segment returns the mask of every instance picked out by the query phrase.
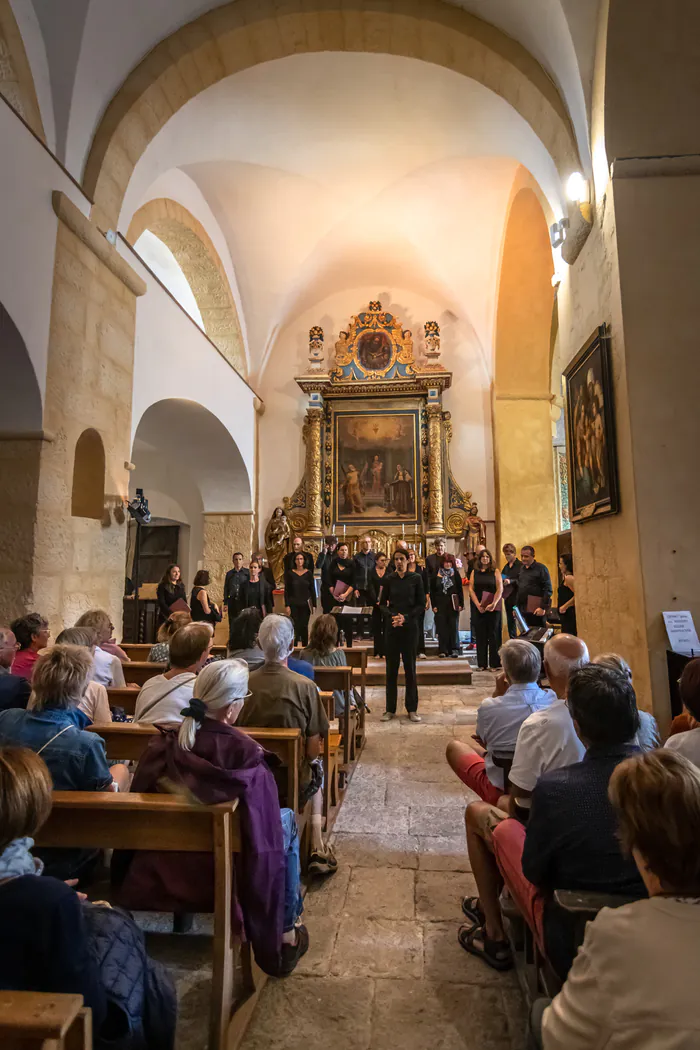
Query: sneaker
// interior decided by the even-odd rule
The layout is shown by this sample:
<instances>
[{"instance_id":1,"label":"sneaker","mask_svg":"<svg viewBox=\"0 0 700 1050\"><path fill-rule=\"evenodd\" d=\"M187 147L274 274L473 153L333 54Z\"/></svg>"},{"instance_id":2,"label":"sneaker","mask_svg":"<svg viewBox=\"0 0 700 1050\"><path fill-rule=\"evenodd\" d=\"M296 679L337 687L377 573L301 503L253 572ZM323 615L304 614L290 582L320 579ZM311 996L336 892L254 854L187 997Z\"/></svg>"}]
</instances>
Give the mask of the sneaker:
<instances>
[{"instance_id":1,"label":"sneaker","mask_svg":"<svg viewBox=\"0 0 700 1050\"><path fill-rule=\"evenodd\" d=\"M333 848L327 844L323 851L313 851L311 854L308 869L309 873L320 875L331 875L335 873L338 867L338 863L334 853Z\"/></svg>"},{"instance_id":2,"label":"sneaker","mask_svg":"<svg viewBox=\"0 0 700 1050\"><path fill-rule=\"evenodd\" d=\"M422 718L414 711L408 712L408 720L414 723L418 723L422 722Z\"/></svg>"},{"instance_id":3,"label":"sneaker","mask_svg":"<svg viewBox=\"0 0 700 1050\"><path fill-rule=\"evenodd\" d=\"M308 949L309 945L309 936L307 928L301 924L296 927L297 939L295 945L283 944L281 950L281 959L279 973L279 977L285 977L291 974L302 957Z\"/></svg>"},{"instance_id":4,"label":"sneaker","mask_svg":"<svg viewBox=\"0 0 700 1050\"><path fill-rule=\"evenodd\" d=\"M391 721L395 716L395 712L385 711L382 715L380 719L381 722L386 722Z\"/></svg>"},{"instance_id":5,"label":"sneaker","mask_svg":"<svg viewBox=\"0 0 700 1050\"><path fill-rule=\"evenodd\" d=\"M438 654L440 659L444 659L447 658L447 654L443 652L441 652Z\"/></svg>"}]
</instances>

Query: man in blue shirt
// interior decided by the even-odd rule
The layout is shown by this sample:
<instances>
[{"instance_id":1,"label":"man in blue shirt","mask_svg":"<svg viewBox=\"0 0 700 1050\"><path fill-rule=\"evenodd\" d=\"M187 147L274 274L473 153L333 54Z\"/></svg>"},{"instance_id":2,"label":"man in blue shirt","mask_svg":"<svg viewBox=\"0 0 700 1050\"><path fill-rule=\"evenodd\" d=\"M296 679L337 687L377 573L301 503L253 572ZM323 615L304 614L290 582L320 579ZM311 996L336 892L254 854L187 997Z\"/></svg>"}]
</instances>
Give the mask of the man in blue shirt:
<instances>
[{"instance_id":1,"label":"man in blue shirt","mask_svg":"<svg viewBox=\"0 0 700 1050\"><path fill-rule=\"evenodd\" d=\"M447 761L459 778L485 801L495 806L504 791L503 770L495 765L493 756L498 753L513 754L522 722L536 711L549 706L557 697L551 689L543 689L538 685L541 663L539 652L531 643L521 639L511 639L502 646L499 653L504 671L497 681L496 694L482 702L477 713L475 741L473 745L454 739L448 743L446 751Z\"/></svg>"},{"instance_id":2,"label":"man in blue shirt","mask_svg":"<svg viewBox=\"0 0 700 1050\"><path fill-rule=\"evenodd\" d=\"M31 694L31 688L29 683L24 677L12 674L10 669L18 647L14 633L7 627L0 627L0 710L15 708L26 708Z\"/></svg>"}]
</instances>

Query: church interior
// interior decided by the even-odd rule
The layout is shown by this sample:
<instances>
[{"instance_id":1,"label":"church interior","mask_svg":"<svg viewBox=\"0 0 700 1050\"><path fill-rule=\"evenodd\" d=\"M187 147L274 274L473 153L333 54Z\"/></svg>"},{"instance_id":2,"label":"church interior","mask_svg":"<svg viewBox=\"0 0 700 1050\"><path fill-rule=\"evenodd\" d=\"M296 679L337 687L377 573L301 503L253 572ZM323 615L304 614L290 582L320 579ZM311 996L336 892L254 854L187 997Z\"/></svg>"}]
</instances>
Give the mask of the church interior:
<instances>
[{"instance_id":1,"label":"church interior","mask_svg":"<svg viewBox=\"0 0 700 1050\"><path fill-rule=\"evenodd\" d=\"M700 295L700 10L689 0L125 0L0 0L0 925L21 906L2 894L36 873L47 884L59 851L93 851L93 865L55 876L89 899L110 900L119 855L181 858L183 877L204 856L206 889L189 906L151 875L149 903L98 908L101 934L126 914L130 966L159 966L160 1008L109 1043L101 996L118 999L91 944L97 920L83 916L92 977L12 977L15 959L57 929L44 896L12 949L0 947L0 1041L3 1045L176 1050L318 1050L334 1043L351 1050L653 1048L700 1048L688 975L700 958L685 932L700 916L700 855L684 859L685 883L655 866L646 844L659 831L680 853L700 830L700 742L700 697L695 560L700 494L690 491L700 434ZM542 826L545 791L596 752L596 716L610 769L588 812L593 843L610 834L645 886L565 877ZM528 723L546 703L560 704L571 737L569 759L545 756L525 791L522 732L500 748L485 738L487 715L523 683L533 690ZM211 723L239 742L232 787L196 788L193 740ZM264 904L283 843L297 860L303 908L275 948L282 969L264 962L284 898ZM613 959L644 958L643 929L662 941L657 964L628 970L647 1026L626 1020ZM263 674L280 664L304 723L279 713L262 726ZM601 697L632 708L635 748L611 761L614 715L600 715ZM43 819L18 818L20 781L49 769ZM656 777L670 778L646 839L628 811ZM76 708L68 683L89 646L93 698ZM286 664L313 649L326 630L331 638L311 684ZM549 939L556 905L576 943L564 967ZM170 696L175 729L147 713L156 679ZM276 782L283 819L263 849L260 826ZM621 914L664 898L679 914L636 911L636 931L624 933ZM108 778L66 771L82 746ZM619 1021L599 1021L588 997L610 998ZM148 787L161 748L167 765ZM628 938L615 956L604 938ZM678 1042L663 1034L668 1010Z\"/></svg>"}]
</instances>

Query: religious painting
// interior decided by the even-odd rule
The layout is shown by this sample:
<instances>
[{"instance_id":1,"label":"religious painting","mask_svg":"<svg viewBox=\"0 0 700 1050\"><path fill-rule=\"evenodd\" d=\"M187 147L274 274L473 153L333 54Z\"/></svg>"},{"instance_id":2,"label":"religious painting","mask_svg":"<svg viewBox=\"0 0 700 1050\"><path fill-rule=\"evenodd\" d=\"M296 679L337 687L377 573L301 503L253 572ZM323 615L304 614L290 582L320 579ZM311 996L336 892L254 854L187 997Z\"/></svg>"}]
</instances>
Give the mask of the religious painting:
<instances>
[{"instance_id":1,"label":"religious painting","mask_svg":"<svg viewBox=\"0 0 700 1050\"><path fill-rule=\"evenodd\" d=\"M386 331L379 330L375 331L370 330L362 333L358 339L357 358L362 368L369 372L379 372L384 371L388 368L392 358L392 344Z\"/></svg>"},{"instance_id":2,"label":"religious painting","mask_svg":"<svg viewBox=\"0 0 700 1050\"><path fill-rule=\"evenodd\" d=\"M618 512L619 508L613 393L611 376L609 340L603 325L586 344L564 372L566 386L570 521L579 523L599 516Z\"/></svg>"},{"instance_id":3,"label":"religious painting","mask_svg":"<svg viewBox=\"0 0 700 1050\"><path fill-rule=\"evenodd\" d=\"M339 523L390 524L418 523L420 483L418 478L419 418L418 411L366 410L362 411L335 411L335 469L334 522Z\"/></svg>"}]
</instances>

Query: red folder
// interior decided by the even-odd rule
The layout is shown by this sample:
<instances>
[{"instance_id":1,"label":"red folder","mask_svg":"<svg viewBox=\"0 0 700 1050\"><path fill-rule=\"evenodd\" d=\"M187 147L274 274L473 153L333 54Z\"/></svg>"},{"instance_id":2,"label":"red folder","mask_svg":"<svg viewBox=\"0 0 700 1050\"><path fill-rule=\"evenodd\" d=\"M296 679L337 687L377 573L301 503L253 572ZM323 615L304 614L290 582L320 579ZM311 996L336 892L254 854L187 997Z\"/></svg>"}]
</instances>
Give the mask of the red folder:
<instances>
[{"instance_id":1,"label":"red folder","mask_svg":"<svg viewBox=\"0 0 700 1050\"><path fill-rule=\"evenodd\" d=\"M488 592L483 592L482 595L480 605L480 611L484 612L489 605L493 602L495 597L494 593ZM501 603L500 599L497 606L494 611L501 611Z\"/></svg>"},{"instance_id":2,"label":"red folder","mask_svg":"<svg viewBox=\"0 0 700 1050\"><path fill-rule=\"evenodd\" d=\"M453 607L453 610L459 612L460 610L459 600L457 594L452 593L451 598L452 603Z\"/></svg>"},{"instance_id":3,"label":"red folder","mask_svg":"<svg viewBox=\"0 0 700 1050\"><path fill-rule=\"evenodd\" d=\"M190 608L184 599L179 598L169 606L169 610L171 614L175 612L190 612Z\"/></svg>"},{"instance_id":4,"label":"red folder","mask_svg":"<svg viewBox=\"0 0 700 1050\"><path fill-rule=\"evenodd\" d=\"M532 594L527 597L526 613L530 614L534 614L537 609L545 608L543 596Z\"/></svg>"},{"instance_id":5,"label":"red folder","mask_svg":"<svg viewBox=\"0 0 700 1050\"><path fill-rule=\"evenodd\" d=\"M333 594L336 599L340 599L343 594L348 590L349 584L339 579L335 584L333 588Z\"/></svg>"}]
</instances>

